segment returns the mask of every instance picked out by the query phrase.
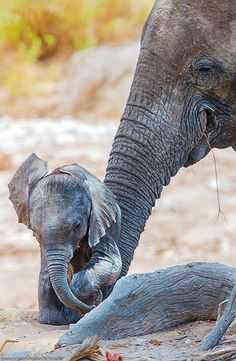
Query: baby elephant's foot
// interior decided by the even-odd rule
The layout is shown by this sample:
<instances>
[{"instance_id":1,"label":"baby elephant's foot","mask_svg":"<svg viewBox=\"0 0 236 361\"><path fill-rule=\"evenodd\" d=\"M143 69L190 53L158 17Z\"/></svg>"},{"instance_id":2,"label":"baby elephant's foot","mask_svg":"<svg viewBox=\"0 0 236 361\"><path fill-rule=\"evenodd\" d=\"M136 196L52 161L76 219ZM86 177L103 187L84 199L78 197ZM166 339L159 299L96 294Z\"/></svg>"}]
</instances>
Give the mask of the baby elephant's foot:
<instances>
[{"instance_id":1,"label":"baby elephant's foot","mask_svg":"<svg viewBox=\"0 0 236 361\"><path fill-rule=\"evenodd\" d=\"M60 326L61 325L69 325L69 324L78 322L83 316L83 315L78 313L75 311L64 306L63 305L60 309L51 307L45 307L39 310L39 317L38 319L39 323L44 324Z\"/></svg>"},{"instance_id":2,"label":"baby elephant's foot","mask_svg":"<svg viewBox=\"0 0 236 361\"><path fill-rule=\"evenodd\" d=\"M81 271L75 274L74 273L70 286L72 291L75 295L79 299L83 301L88 304L93 304L97 305L101 303L103 299L103 295L101 290L100 288L96 283L96 281L88 271Z\"/></svg>"}]
</instances>

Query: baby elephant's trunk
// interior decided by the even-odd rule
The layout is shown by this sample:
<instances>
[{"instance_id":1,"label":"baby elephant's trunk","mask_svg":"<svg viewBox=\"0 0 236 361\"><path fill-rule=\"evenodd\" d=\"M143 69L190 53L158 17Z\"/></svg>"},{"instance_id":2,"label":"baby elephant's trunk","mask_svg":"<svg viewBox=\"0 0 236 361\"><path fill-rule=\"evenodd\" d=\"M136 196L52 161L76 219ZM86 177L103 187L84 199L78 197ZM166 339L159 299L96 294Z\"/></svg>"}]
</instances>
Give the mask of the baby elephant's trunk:
<instances>
[{"instance_id":1,"label":"baby elephant's trunk","mask_svg":"<svg viewBox=\"0 0 236 361\"><path fill-rule=\"evenodd\" d=\"M48 249L44 252L47 260L48 267L50 279L54 290L57 296L63 304L72 309L78 312L83 314L89 312L95 307L84 303L75 297L70 288L67 279L68 262L68 258L64 250L59 246L56 250L54 246L52 250Z\"/></svg>"}]
</instances>

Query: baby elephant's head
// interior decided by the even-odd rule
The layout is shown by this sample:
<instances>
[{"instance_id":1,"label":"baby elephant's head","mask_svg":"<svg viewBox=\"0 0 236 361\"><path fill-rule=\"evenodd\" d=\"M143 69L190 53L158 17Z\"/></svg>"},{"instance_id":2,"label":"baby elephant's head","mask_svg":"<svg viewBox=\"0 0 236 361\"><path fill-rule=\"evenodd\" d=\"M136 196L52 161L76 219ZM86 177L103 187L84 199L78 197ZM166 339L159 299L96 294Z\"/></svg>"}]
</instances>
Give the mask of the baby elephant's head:
<instances>
[{"instance_id":1,"label":"baby elephant's head","mask_svg":"<svg viewBox=\"0 0 236 361\"><path fill-rule=\"evenodd\" d=\"M91 249L91 252L116 222L119 209L114 196L104 184L78 164L67 165L56 169L48 174L48 164L33 154L20 166L9 184L10 197L18 217L18 221L29 227L40 244L41 250L46 257L51 283L58 298L67 306L82 313L90 311L93 307L84 303L75 297L68 283L67 276L68 266L74 254L86 237L88 245Z\"/></svg>"}]
</instances>

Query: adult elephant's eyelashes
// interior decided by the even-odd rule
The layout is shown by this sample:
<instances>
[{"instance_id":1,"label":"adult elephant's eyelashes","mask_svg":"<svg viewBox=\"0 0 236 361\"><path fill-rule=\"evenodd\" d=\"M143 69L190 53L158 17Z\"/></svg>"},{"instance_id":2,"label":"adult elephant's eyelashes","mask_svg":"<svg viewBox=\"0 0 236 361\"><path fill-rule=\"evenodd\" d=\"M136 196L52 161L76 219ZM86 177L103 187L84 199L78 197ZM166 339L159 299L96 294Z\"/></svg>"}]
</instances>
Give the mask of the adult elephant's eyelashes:
<instances>
[{"instance_id":1,"label":"adult elephant's eyelashes","mask_svg":"<svg viewBox=\"0 0 236 361\"><path fill-rule=\"evenodd\" d=\"M214 71L218 71L222 70L222 66L221 62L214 58L206 57L208 56L203 56L203 57L196 59L191 63L191 66L190 66L193 71L197 71L201 73L208 73Z\"/></svg>"},{"instance_id":2,"label":"adult elephant's eyelashes","mask_svg":"<svg viewBox=\"0 0 236 361\"><path fill-rule=\"evenodd\" d=\"M219 84L220 80L220 77L216 69L206 68L201 68L195 72L195 78L196 80L195 85L203 89L211 89L215 87Z\"/></svg>"},{"instance_id":3,"label":"adult elephant's eyelashes","mask_svg":"<svg viewBox=\"0 0 236 361\"><path fill-rule=\"evenodd\" d=\"M199 66L199 68L197 68L198 71L202 73L208 73L213 69L211 67L206 65L201 65L203 66Z\"/></svg>"},{"instance_id":4,"label":"adult elephant's eyelashes","mask_svg":"<svg viewBox=\"0 0 236 361\"><path fill-rule=\"evenodd\" d=\"M196 60L196 59L190 64L189 69L190 72L193 85L203 89L204 90L208 90L213 88L220 84L223 78L224 70L222 65L218 60L204 56L204 57L200 58Z\"/></svg>"}]
</instances>

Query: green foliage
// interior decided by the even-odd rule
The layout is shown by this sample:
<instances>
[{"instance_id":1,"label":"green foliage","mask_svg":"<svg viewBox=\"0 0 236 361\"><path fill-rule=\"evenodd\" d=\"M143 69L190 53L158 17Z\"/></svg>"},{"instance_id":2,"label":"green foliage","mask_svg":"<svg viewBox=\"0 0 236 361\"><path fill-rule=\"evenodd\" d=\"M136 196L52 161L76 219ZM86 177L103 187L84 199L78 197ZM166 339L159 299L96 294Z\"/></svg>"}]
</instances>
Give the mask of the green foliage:
<instances>
[{"instance_id":1,"label":"green foliage","mask_svg":"<svg viewBox=\"0 0 236 361\"><path fill-rule=\"evenodd\" d=\"M115 43L130 39L139 33L143 23L151 7L153 0L40 0L0 0L0 47L16 51L22 60L26 62L33 62L38 59L45 59L59 52L69 52L80 49L107 42L111 43Z\"/></svg>"}]
</instances>

